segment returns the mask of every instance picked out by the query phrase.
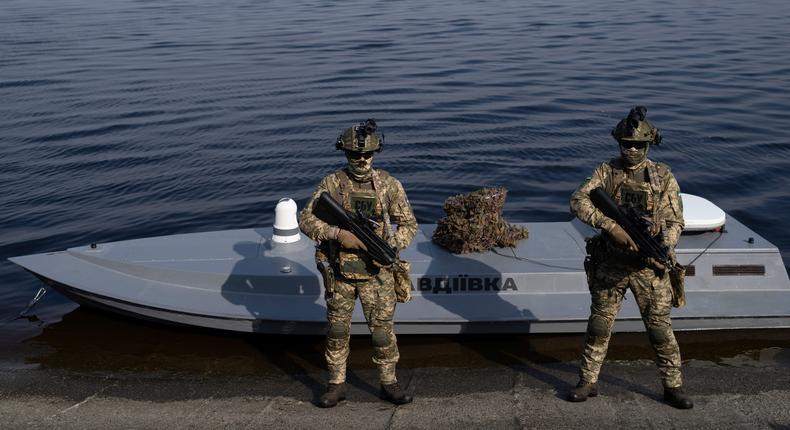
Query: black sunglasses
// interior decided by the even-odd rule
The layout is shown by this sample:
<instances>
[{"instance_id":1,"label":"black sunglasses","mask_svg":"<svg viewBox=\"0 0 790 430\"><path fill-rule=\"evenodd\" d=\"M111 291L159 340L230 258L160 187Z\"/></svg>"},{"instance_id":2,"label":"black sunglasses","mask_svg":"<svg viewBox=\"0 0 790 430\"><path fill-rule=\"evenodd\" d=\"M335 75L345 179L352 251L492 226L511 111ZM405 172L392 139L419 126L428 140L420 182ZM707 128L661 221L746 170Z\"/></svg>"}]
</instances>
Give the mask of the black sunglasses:
<instances>
[{"instance_id":1,"label":"black sunglasses","mask_svg":"<svg viewBox=\"0 0 790 430\"><path fill-rule=\"evenodd\" d=\"M631 149L643 149L647 146L648 142L644 141L628 141L622 140L624 141L620 141L620 143L624 148Z\"/></svg>"},{"instance_id":2,"label":"black sunglasses","mask_svg":"<svg viewBox=\"0 0 790 430\"><path fill-rule=\"evenodd\" d=\"M365 158L363 159L368 159L372 157L373 156L373 152L358 152L348 151L347 153L349 158L356 159Z\"/></svg>"}]
</instances>

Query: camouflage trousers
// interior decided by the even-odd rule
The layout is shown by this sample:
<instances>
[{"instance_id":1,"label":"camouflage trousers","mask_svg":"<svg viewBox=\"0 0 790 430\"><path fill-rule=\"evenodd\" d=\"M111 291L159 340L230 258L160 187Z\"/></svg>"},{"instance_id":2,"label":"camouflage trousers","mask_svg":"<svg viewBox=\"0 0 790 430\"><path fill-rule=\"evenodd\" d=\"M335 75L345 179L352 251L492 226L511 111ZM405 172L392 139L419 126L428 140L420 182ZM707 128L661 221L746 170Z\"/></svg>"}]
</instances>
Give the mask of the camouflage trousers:
<instances>
[{"instance_id":1,"label":"camouflage trousers","mask_svg":"<svg viewBox=\"0 0 790 430\"><path fill-rule=\"evenodd\" d=\"M372 360L379 368L381 383L388 384L396 382L395 368L400 356L393 328L393 319L396 302L393 274L389 271L383 270L376 276L368 280L351 282L336 278L333 297L327 299L327 316L329 323L325 355L329 373L329 383L345 383L347 359L350 351L350 325L357 295L360 300L365 318L372 335L373 352Z\"/></svg>"},{"instance_id":2,"label":"camouflage trousers","mask_svg":"<svg viewBox=\"0 0 790 430\"><path fill-rule=\"evenodd\" d=\"M607 351L613 324L627 289L631 290L638 306L643 322L656 355L656 361L664 387L670 388L681 386L681 360L679 348L671 326L670 315L672 299L672 292L668 274L659 277L651 268L632 269L608 266L602 264L592 278L590 289L592 297L591 314L589 320L580 369L581 380L590 383L596 382Z\"/></svg>"}]
</instances>

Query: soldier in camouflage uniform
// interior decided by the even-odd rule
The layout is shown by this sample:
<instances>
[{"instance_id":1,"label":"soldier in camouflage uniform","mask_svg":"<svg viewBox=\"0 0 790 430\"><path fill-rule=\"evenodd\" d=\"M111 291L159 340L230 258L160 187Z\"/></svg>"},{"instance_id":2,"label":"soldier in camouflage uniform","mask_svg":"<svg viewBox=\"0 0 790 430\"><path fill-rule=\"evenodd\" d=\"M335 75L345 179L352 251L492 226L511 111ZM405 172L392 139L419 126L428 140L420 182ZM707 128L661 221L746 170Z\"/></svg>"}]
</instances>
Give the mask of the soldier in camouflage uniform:
<instances>
[{"instance_id":1,"label":"soldier in camouflage uniform","mask_svg":"<svg viewBox=\"0 0 790 430\"><path fill-rule=\"evenodd\" d=\"M396 297L392 270L378 266L368 255L364 244L351 232L326 223L313 214L313 206L322 192L327 192L347 210L354 212L358 210L378 223L377 234L399 250L407 247L417 232L417 223L405 192L400 182L385 171L372 168L373 153L381 151L383 142L377 134L375 121L369 120L359 125L348 128L337 139L336 148L344 150L349 165L322 179L311 199L301 212L299 225L302 232L318 243L316 254L317 263L324 276L329 327L325 353L329 374L329 384L326 392L319 401L319 406L332 407L345 398L346 361L349 354L350 327L355 301L358 296L372 336L374 362L380 368L381 397L396 404L410 403L413 399L401 389L396 378L395 368L399 355L393 325ZM389 229L390 222L397 224L397 230L393 235Z\"/></svg>"},{"instance_id":2,"label":"soldier in camouflage uniform","mask_svg":"<svg viewBox=\"0 0 790 430\"><path fill-rule=\"evenodd\" d=\"M664 399L674 407L685 409L693 407L691 399L681 390L681 359L678 345L671 328L670 313L672 305L672 292L668 272L659 262L639 256L636 244L620 225L597 209L590 200L590 192L601 186L620 206L633 208L650 221L652 232L673 254L684 224L679 186L668 165L647 160L648 146L660 144L660 132L645 119L646 108L637 105L612 131L613 137L618 141L621 155L597 167L590 178L572 194L570 205L572 213L585 223L602 230L602 234L592 239L588 245L591 264L586 264L589 287L592 298L591 310L580 368L580 383L568 394L568 400L579 402L597 394L597 379L606 354L613 324L627 290L631 290L635 298L656 357L664 388Z\"/></svg>"}]
</instances>

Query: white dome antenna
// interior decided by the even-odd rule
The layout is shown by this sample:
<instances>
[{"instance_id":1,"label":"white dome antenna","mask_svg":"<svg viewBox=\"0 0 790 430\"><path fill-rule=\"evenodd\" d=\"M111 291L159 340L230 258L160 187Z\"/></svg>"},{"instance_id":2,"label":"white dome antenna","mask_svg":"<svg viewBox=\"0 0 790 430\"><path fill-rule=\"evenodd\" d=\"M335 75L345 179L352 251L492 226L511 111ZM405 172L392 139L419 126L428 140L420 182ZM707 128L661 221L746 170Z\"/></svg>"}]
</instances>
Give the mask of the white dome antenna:
<instances>
[{"instance_id":1,"label":"white dome antenna","mask_svg":"<svg viewBox=\"0 0 790 430\"><path fill-rule=\"evenodd\" d=\"M725 212L713 203L706 199L695 195L681 193L681 197L683 206L683 214L685 226L683 231L712 231L720 228L725 225L726 217Z\"/></svg>"},{"instance_id":2,"label":"white dome antenna","mask_svg":"<svg viewBox=\"0 0 790 430\"><path fill-rule=\"evenodd\" d=\"M272 241L276 243L292 243L300 240L300 233L296 214L297 210L297 206L293 199L287 198L283 198L278 201L275 210L275 222L273 228L273 232Z\"/></svg>"}]
</instances>

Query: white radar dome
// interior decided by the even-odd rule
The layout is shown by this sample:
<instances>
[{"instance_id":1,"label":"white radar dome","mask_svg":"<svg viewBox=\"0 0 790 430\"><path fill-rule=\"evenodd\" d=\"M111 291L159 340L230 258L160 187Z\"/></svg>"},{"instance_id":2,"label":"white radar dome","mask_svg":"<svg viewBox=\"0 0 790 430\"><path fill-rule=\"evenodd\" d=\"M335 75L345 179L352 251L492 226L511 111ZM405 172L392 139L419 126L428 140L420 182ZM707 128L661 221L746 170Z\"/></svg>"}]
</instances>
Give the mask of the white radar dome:
<instances>
[{"instance_id":1,"label":"white radar dome","mask_svg":"<svg viewBox=\"0 0 790 430\"><path fill-rule=\"evenodd\" d=\"M283 198L278 201L275 210L275 222L273 228L273 232L272 241L276 243L290 243L300 241L300 235L296 212L297 212L297 206L293 199L287 198Z\"/></svg>"},{"instance_id":2,"label":"white radar dome","mask_svg":"<svg viewBox=\"0 0 790 430\"><path fill-rule=\"evenodd\" d=\"M726 220L726 215L724 211L707 199L694 195L681 193L681 197L683 206L683 213L685 225L684 231L708 231L717 229L724 225Z\"/></svg>"}]
</instances>

